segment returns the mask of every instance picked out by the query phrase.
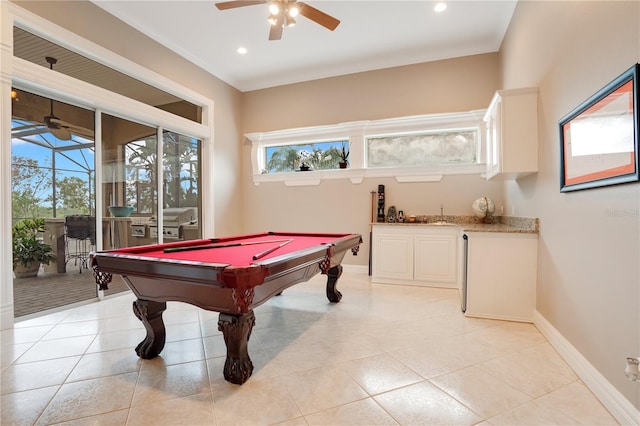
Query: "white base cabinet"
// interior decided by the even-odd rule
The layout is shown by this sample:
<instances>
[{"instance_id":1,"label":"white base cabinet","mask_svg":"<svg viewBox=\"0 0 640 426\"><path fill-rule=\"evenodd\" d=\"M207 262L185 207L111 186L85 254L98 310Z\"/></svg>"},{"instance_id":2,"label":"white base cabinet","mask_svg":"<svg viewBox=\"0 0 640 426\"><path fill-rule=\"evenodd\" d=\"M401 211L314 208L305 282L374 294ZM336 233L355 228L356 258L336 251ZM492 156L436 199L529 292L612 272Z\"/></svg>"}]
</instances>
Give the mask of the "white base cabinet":
<instances>
[{"instance_id":1,"label":"white base cabinet","mask_svg":"<svg viewBox=\"0 0 640 426\"><path fill-rule=\"evenodd\" d=\"M458 233L452 234L448 233L440 234L429 233L424 235L415 235L414 240L414 280L431 283L438 284L445 287L457 287L458 272Z\"/></svg>"},{"instance_id":2,"label":"white base cabinet","mask_svg":"<svg viewBox=\"0 0 640 426\"><path fill-rule=\"evenodd\" d=\"M469 316L527 322L532 322L536 304L537 256L537 234L515 233L496 233L468 232L468 249L465 315Z\"/></svg>"},{"instance_id":3,"label":"white base cabinet","mask_svg":"<svg viewBox=\"0 0 640 426\"><path fill-rule=\"evenodd\" d=\"M458 288L461 279L460 244L460 228L453 226L414 225L374 225L372 237L372 282L395 284Z\"/></svg>"},{"instance_id":4,"label":"white base cabinet","mask_svg":"<svg viewBox=\"0 0 640 426\"><path fill-rule=\"evenodd\" d=\"M413 268L414 246L413 236L405 233L396 234L393 230L375 232L375 229L373 233L372 276L374 281L381 279L393 281L408 281L413 280Z\"/></svg>"}]
</instances>

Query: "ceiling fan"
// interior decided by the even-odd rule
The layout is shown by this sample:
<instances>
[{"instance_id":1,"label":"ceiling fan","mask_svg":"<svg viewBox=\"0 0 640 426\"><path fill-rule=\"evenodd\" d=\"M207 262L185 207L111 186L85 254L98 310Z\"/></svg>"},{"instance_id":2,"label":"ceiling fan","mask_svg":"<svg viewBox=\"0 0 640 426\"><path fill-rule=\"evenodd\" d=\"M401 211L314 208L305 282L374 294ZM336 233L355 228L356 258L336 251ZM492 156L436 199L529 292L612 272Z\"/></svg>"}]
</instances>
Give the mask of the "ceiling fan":
<instances>
[{"instance_id":1,"label":"ceiling fan","mask_svg":"<svg viewBox=\"0 0 640 426\"><path fill-rule=\"evenodd\" d=\"M269 3L269 14L268 21L271 25L269 35L269 40L281 40L283 27L295 25L295 17L301 15L332 31L340 24L339 20L303 2L295 0L233 0L216 3L216 7L220 10L224 10L241 7L263 4Z\"/></svg>"},{"instance_id":2,"label":"ceiling fan","mask_svg":"<svg viewBox=\"0 0 640 426\"><path fill-rule=\"evenodd\" d=\"M50 113L42 118L46 130L60 140L70 140L73 134L75 134L90 138L94 138L94 132L89 129L71 124L60 119L53 113L53 99L50 99ZM13 131L23 131L43 125L32 125L28 126L23 126L13 129ZM57 63L57 59L52 57L44 57L49 64L52 71L53 69L53 65ZM29 132L30 134L35 132Z\"/></svg>"}]
</instances>

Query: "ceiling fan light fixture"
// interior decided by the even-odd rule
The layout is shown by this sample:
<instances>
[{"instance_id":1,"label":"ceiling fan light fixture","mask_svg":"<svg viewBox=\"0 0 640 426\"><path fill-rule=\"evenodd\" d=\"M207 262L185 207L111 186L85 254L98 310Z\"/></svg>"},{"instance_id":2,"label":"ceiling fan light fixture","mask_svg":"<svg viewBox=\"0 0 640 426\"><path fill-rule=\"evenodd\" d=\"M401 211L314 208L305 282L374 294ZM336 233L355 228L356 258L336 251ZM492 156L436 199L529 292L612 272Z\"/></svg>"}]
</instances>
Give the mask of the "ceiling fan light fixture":
<instances>
[{"instance_id":1,"label":"ceiling fan light fixture","mask_svg":"<svg viewBox=\"0 0 640 426\"><path fill-rule=\"evenodd\" d=\"M296 22L294 18L288 15L286 15L286 23L287 27L291 27L295 26Z\"/></svg>"},{"instance_id":2,"label":"ceiling fan light fixture","mask_svg":"<svg viewBox=\"0 0 640 426\"><path fill-rule=\"evenodd\" d=\"M447 4L444 2L438 2L434 7L434 11L440 13L438 12L442 12L447 9Z\"/></svg>"},{"instance_id":3,"label":"ceiling fan light fixture","mask_svg":"<svg viewBox=\"0 0 640 426\"><path fill-rule=\"evenodd\" d=\"M277 25L278 21L278 16L275 14L271 14L268 19L268 22L273 26Z\"/></svg>"},{"instance_id":4,"label":"ceiling fan light fixture","mask_svg":"<svg viewBox=\"0 0 640 426\"><path fill-rule=\"evenodd\" d=\"M289 17L294 18L299 15L299 11L298 6L296 6L295 4L288 7L287 13Z\"/></svg>"},{"instance_id":5,"label":"ceiling fan light fixture","mask_svg":"<svg viewBox=\"0 0 640 426\"><path fill-rule=\"evenodd\" d=\"M274 1L269 4L269 11L271 14L272 15L276 15L280 12L280 8L279 3L280 2Z\"/></svg>"}]
</instances>

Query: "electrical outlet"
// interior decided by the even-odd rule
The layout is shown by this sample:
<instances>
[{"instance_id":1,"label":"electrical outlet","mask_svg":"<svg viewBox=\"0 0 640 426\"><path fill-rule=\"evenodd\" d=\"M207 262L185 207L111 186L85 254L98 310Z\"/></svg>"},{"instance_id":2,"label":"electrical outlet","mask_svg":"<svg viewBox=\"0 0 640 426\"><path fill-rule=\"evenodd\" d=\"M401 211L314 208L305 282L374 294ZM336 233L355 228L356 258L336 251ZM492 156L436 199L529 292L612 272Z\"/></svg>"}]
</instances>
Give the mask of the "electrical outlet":
<instances>
[{"instance_id":1,"label":"electrical outlet","mask_svg":"<svg viewBox=\"0 0 640 426\"><path fill-rule=\"evenodd\" d=\"M625 370L625 374L629 380L634 381L640 381L639 363L640 365L640 357L638 358L629 357L625 360L627 361Z\"/></svg>"}]
</instances>

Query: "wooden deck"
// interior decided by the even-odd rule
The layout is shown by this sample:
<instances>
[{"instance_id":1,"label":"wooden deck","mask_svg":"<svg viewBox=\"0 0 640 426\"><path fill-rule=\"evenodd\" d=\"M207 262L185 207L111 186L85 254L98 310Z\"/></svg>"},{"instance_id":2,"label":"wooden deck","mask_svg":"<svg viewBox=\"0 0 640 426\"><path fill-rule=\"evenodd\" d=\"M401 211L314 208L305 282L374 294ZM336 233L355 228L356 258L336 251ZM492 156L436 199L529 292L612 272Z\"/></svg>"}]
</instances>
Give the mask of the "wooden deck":
<instances>
[{"instance_id":1,"label":"wooden deck","mask_svg":"<svg viewBox=\"0 0 640 426\"><path fill-rule=\"evenodd\" d=\"M45 272L42 267L37 277L29 278L13 279L14 305L14 317L18 319L24 316L80 302L92 300L97 298L96 285L91 271L83 268L81 273L78 267L69 267L66 273L59 273ZM118 276L114 276L109 288L104 294L108 296L124 291L130 291L122 279Z\"/></svg>"}]
</instances>

